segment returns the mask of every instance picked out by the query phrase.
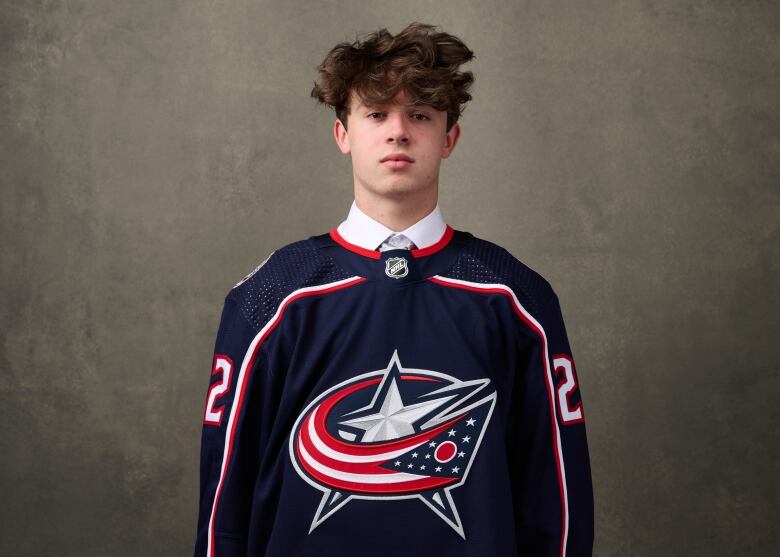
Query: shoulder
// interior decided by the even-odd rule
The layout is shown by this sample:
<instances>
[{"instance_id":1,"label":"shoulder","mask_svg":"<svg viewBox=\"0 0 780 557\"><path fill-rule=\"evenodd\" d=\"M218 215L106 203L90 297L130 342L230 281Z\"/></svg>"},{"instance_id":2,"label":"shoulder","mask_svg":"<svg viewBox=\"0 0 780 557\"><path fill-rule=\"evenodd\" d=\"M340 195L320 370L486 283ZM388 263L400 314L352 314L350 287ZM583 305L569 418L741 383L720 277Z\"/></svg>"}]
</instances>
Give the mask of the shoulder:
<instances>
[{"instance_id":1,"label":"shoulder","mask_svg":"<svg viewBox=\"0 0 780 557\"><path fill-rule=\"evenodd\" d=\"M241 288L245 283L255 280L259 280L265 277L269 277L275 273L282 272L288 275L294 274L295 270L301 263L311 261L316 255L316 250L308 240L301 240L284 245L275 249L256 265L252 271L245 276L232 287L231 291L238 291L245 290L247 287Z\"/></svg>"},{"instance_id":2,"label":"shoulder","mask_svg":"<svg viewBox=\"0 0 780 557\"><path fill-rule=\"evenodd\" d=\"M469 234L470 240L465 243L457 258L446 274L446 277L482 286L495 285L507 288L533 313L546 306L557 296L546 278L498 244Z\"/></svg>"},{"instance_id":3,"label":"shoulder","mask_svg":"<svg viewBox=\"0 0 780 557\"><path fill-rule=\"evenodd\" d=\"M259 328L271 318L285 298L300 288L317 286L350 278L353 276L343 269L326 253L318 248L316 243L309 238L284 245L273 251L266 257L247 275L238 282L229 292L227 297L233 300L248 320Z\"/></svg>"}]
</instances>

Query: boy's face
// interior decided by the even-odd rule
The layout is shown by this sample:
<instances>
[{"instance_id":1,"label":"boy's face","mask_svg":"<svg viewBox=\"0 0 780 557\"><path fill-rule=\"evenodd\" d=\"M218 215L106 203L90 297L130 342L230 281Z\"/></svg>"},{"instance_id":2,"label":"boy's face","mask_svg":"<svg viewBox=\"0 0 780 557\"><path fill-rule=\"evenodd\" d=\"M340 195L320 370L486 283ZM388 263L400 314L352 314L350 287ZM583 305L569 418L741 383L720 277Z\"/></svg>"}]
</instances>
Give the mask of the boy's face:
<instances>
[{"instance_id":1,"label":"boy's face","mask_svg":"<svg viewBox=\"0 0 780 557\"><path fill-rule=\"evenodd\" d=\"M428 106L412 106L406 94L401 92L388 106L376 107L366 106L356 94L352 92L347 127L337 119L334 125L334 134L341 153L351 155L355 187L364 189L373 194L383 196L400 196L417 193L432 188L437 188L439 171L442 159L449 157L459 138L460 129L457 123L446 132L447 113Z\"/></svg>"}]
</instances>

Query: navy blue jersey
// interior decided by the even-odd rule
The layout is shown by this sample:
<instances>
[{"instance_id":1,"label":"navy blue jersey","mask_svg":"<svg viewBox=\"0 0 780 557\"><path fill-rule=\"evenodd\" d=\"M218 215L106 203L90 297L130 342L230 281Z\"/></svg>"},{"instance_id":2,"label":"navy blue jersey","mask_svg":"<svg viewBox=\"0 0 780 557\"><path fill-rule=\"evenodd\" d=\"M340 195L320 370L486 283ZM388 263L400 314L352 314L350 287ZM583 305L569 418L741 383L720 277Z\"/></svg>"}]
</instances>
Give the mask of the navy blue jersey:
<instances>
[{"instance_id":1,"label":"navy blue jersey","mask_svg":"<svg viewBox=\"0 0 780 557\"><path fill-rule=\"evenodd\" d=\"M496 245L450 227L438 243L426 249L370 251L348 243L336 231L282 247L227 294L217 338L202 432L200 505L195 554L199 556L340 557L380 557L445 555L449 557L574 556L591 555L593 537L593 500L583 412L574 364L556 295L546 280Z\"/></svg>"}]
</instances>

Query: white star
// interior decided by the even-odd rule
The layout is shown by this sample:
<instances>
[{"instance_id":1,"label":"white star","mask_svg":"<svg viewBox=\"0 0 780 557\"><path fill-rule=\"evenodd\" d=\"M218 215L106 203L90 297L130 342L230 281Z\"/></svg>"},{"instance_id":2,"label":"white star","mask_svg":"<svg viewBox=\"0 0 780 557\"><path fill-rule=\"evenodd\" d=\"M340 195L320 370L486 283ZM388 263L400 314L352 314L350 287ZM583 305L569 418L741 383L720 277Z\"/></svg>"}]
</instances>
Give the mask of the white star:
<instances>
[{"instance_id":1,"label":"white star","mask_svg":"<svg viewBox=\"0 0 780 557\"><path fill-rule=\"evenodd\" d=\"M399 461L397 461L393 464L396 466L400 466L401 464L401 462Z\"/></svg>"},{"instance_id":2,"label":"white star","mask_svg":"<svg viewBox=\"0 0 780 557\"><path fill-rule=\"evenodd\" d=\"M452 429L448 432L448 436L450 436L450 437L455 435L456 433L457 432L453 429Z\"/></svg>"},{"instance_id":3,"label":"white star","mask_svg":"<svg viewBox=\"0 0 780 557\"><path fill-rule=\"evenodd\" d=\"M467 425L470 426L474 426L475 420L476 419L470 418L472 419L467 420Z\"/></svg>"},{"instance_id":4,"label":"white star","mask_svg":"<svg viewBox=\"0 0 780 557\"><path fill-rule=\"evenodd\" d=\"M414 467L413 466L412 462L411 464L410 462L408 466L406 467L410 468Z\"/></svg>"},{"instance_id":5,"label":"white star","mask_svg":"<svg viewBox=\"0 0 780 557\"><path fill-rule=\"evenodd\" d=\"M442 470L441 466L437 466L435 469L436 472L441 472L441 468Z\"/></svg>"},{"instance_id":6,"label":"white star","mask_svg":"<svg viewBox=\"0 0 780 557\"><path fill-rule=\"evenodd\" d=\"M469 442L471 438L470 436L466 436L462 439L464 443L469 443Z\"/></svg>"},{"instance_id":7,"label":"white star","mask_svg":"<svg viewBox=\"0 0 780 557\"><path fill-rule=\"evenodd\" d=\"M366 431L360 441L366 442L396 439L415 433L413 423L448 401L449 398L442 398L405 406L394 378L387 391L378 413L344 421L340 424L352 426Z\"/></svg>"},{"instance_id":8,"label":"white star","mask_svg":"<svg viewBox=\"0 0 780 557\"><path fill-rule=\"evenodd\" d=\"M415 452L412 454L412 458L417 458L418 454L419 453Z\"/></svg>"},{"instance_id":9,"label":"white star","mask_svg":"<svg viewBox=\"0 0 780 557\"><path fill-rule=\"evenodd\" d=\"M459 467L454 467L453 469L452 467L452 472L454 473L458 473L459 471Z\"/></svg>"},{"instance_id":10,"label":"white star","mask_svg":"<svg viewBox=\"0 0 780 557\"><path fill-rule=\"evenodd\" d=\"M424 465L423 464L420 468L420 470L425 470L426 466Z\"/></svg>"},{"instance_id":11,"label":"white star","mask_svg":"<svg viewBox=\"0 0 780 557\"><path fill-rule=\"evenodd\" d=\"M426 454L425 457L425 459L429 459L430 458L430 454Z\"/></svg>"},{"instance_id":12,"label":"white star","mask_svg":"<svg viewBox=\"0 0 780 557\"><path fill-rule=\"evenodd\" d=\"M461 458L465 456L465 453L462 451L458 453L458 457L462 457Z\"/></svg>"},{"instance_id":13,"label":"white star","mask_svg":"<svg viewBox=\"0 0 780 557\"><path fill-rule=\"evenodd\" d=\"M434 447L436 446L436 442L432 441L429 443L429 447Z\"/></svg>"}]
</instances>

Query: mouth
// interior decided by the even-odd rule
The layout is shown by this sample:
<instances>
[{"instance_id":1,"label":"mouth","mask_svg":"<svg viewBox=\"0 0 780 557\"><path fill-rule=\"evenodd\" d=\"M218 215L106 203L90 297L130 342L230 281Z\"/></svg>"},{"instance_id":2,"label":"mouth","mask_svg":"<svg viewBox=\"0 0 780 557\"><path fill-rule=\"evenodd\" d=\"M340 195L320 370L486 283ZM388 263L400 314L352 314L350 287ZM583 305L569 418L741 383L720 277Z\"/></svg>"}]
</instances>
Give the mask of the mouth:
<instances>
[{"instance_id":1,"label":"mouth","mask_svg":"<svg viewBox=\"0 0 780 557\"><path fill-rule=\"evenodd\" d=\"M405 168L409 166L414 163L414 159L405 154L401 153L393 153L383 157L380 161L380 163L389 168L398 169Z\"/></svg>"}]
</instances>

